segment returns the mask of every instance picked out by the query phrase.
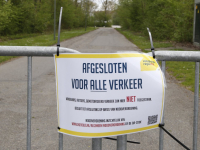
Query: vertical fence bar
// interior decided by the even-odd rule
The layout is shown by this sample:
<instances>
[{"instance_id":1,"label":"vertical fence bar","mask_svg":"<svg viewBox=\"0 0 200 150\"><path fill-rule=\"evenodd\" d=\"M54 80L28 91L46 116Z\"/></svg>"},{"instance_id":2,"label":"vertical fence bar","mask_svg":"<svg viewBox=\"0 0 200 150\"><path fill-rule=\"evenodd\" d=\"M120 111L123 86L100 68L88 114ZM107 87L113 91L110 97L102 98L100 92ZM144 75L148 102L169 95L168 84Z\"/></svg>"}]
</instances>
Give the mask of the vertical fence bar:
<instances>
[{"instance_id":1,"label":"vertical fence bar","mask_svg":"<svg viewBox=\"0 0 200 150\"><path fill-rule=\"evenodd\" d=\"M61 27L62 13L63 7L61 7L60 12L59 20L58 31L58 36L57 47L59 45L60 47L60 35Z\"/></svg>"},{"instance_id":2,"label":"vertical fence bar","mask_svg":"<svg viewBox=\"0 0 200 150\"><path fill-rule=\"evenodd\" d=\"M127 135L119 135L121 136L117 136L117 150L127 150Z\"/></svg>"},{"instance_id":3,"label":"vertical fence bar","mask_svg":"<svg viewBox=\"0 0 200 150\"><path fill-rule=\"evenodd\" d=\"M199 97L199 62L196 62L195 67L195 85L194 100L194 116L193 120L194 118L193 125L193 150L197 150L197 140L198 136L197 138L198 132L198 113Z\"/></svg>"},{"instance_id":4,"label":"vertical fence bar","mask_svg":"<svg viewBox=\"0 0 200 150\"><path fill-rule=\"evenodd\" d=\"M63 7L61 7L60 12L59 20L58 31L58 37L57 48L61 47L60 46L60 37L61 25L62 13ZM59 133L59 150L63 150L63 134L61 133ZM57 51L57 56L59 54Z\"/></svg>"},{"instance_id":5,"label":"vertical fence bar","mask_svg":"<svg viewBox=\"0 0 200 150\"><path fill-rule=\"evenodd\" d=\"M32 56L28 56L28 60L27 75L27 150L31 150L31 108L32 92Z\"/></svg>"},{"instance_id":6,"label":"vertical fence bar","mask_svg":"<svg viewBox=\"0 0 200 150\"><path fill-rule=\"evenodd\" d=\"M163 150L163 144L164 134L164 130L160 128L159 131L159 150ZM165 61L162 61L162 65L161 68L164 75L165 75ZM163 115L161 123L162 125L164 122L164 107L163 109Z\"/></svg>"},{"instance_id":7,"label":"vertical fence bar","mask_svg":"<svg viewBox=\"0 0 200 150\"><path fill-rule=\"evenodd\" d=\"M59 150L63 150L63 134L61 133L59 133Z\"/></svg>"},{"instance_id":8,"label":"vertical fence bar","mask_svg":"<svg viewBox=\"0 0 200 150\"><path fill-rule=\"evenodd\" d=\"M102 138L93 138L92 141L92 150L102 150Z\"/></svg>"}]
</instances>

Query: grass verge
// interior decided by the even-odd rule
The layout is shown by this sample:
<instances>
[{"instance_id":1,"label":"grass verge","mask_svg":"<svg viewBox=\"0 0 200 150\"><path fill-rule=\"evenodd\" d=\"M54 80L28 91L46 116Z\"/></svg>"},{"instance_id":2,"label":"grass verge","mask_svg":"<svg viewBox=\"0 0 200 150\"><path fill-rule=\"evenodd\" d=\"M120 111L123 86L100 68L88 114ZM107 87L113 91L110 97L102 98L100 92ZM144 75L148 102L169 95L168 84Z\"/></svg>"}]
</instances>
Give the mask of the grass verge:
<instances>
[{"instance_id":1,"label":"grass verge","mask_svg":"<svg viewBox=\"0 0 200 150\"><path fill-rule=\"evenodd\" d=\"M133 31L125 30L117 29L117 31L118 31L125 36L125 37L136 45L144 52L151 52L149 51L144 50L146 49L150 49L151 47L151 46L150 42L149 37L144 36L139 33L131 32ZM163 42L163 41L161 42L153 39L153 43L154 47L158 48L162 48L160 47L165 48L174 46L171 44L173 43L167 42Z\"/></svg>"},{"instance_id":2,"label":"grass verge","mask_svg":"<svg viewBox=\"0 0 200 150\"><path fill-rule=\"evenodd\" d=\"M167 72L175 77L181 84L182 85L188 89L194 92L195 76L195 62L181 62L171 61L167 61L166 64L166 68ZM144 49L150 49L151 47L149 39L149 37L145 36L144 36L139 33L132 32L128 30L124 30L118 29L116 30L118 31L122 34L129 40L139 47L143 52L151 52ZM168 42L162 42L155 40L153 40L154 44L154 47L159 48L173 47L173 44ZM183 51L180 49L175 49L175 51Z\"/></svg>"},{"instance_id":3,"label":"grass verge","mask_svg":"<svg viewBox=\"0 0 200 150\"><path fill-rule=\"evenodd\" d=\"M56 40L53 40L53 33L49 33L50 34L35 34L27 35L27 34L16 36L6 37L2 40L7 40L0 42L1 47L2 46L49 46L53 45L57 43L57 37L56 35ZM60 35L60 41L62 41L78 36L89 32L95 30L94 27L88 27L86 32L83 28L68 30L62 30L61 34ZM0 56L0 63L1 63L16 57L17 56ZM10 40L9 39L15 38L13 37L17 38L21 38L20 39ZM32 37L27 37L29 36L34 36Z\"/></svg>"}]
</instances>

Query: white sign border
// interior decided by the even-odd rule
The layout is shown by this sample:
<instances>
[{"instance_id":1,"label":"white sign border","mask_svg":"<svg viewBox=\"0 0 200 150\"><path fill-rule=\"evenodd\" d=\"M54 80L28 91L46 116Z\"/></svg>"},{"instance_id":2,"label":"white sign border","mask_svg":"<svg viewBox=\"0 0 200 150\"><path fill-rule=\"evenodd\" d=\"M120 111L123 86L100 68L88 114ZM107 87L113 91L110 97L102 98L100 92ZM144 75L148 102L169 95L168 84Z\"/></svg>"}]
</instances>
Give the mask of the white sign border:
<instances>
[{"instance_id":1,"label":"white sign border","mask_svg":"<svg viewBox=\"0 0 200 150\"><path fill-rule=\"evenodd\" d=\"M64 58L116 58L135 57L148 57L152 60L155 60L157 64L158 64L156 60L151 56L145 54L139 53L67 53L63 54L63 53L58 56L55 53L54 55L55 67L56 81L56 85L57 103L57 107L58 125L58 132L67 134L68 135L83 137L94 138L104 137L120 135L136 133L137 132L141 132L157 128L159 127L159 124L157 124L146 127L134 129L120 131L110 132L96 133L92 133L78 132L60 128L59 109L59 103L58 84L57 65L57 60L55 59ZM162 96L162 106L160 118L160 122L161 124L164 108L165 92L164 77L162 72L161 69L160 70L160 72L162 80L162 91L163 89ZM158 65L159 68L161 67Z\"/></svg>"}]
</instances>

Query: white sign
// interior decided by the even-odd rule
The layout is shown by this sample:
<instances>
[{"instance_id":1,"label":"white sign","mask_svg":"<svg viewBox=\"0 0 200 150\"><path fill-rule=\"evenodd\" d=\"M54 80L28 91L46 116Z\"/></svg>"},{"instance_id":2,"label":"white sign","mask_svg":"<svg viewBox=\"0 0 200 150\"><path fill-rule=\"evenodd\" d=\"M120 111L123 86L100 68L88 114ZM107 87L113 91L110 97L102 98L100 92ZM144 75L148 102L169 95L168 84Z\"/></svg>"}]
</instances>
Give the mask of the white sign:
<instances>
[{"instance_id":1,"label":"white sign","mask_svg":"<svg viewBox=\"0 0 200 150\"><path fill-rule=\"evenodd\" d=\"M82 54L60 54L59 56L55 55L56 86L57 90L58 123L59 128L59 132L65 133L71 135L85 137L103 137L119 135L143 131L155 128L157 128L161 121L164 103L164 94L165 90L164 86L163 75L160 68L155 59L144 54L128 53L104 54Z\"/></svg>"}]
</instances>

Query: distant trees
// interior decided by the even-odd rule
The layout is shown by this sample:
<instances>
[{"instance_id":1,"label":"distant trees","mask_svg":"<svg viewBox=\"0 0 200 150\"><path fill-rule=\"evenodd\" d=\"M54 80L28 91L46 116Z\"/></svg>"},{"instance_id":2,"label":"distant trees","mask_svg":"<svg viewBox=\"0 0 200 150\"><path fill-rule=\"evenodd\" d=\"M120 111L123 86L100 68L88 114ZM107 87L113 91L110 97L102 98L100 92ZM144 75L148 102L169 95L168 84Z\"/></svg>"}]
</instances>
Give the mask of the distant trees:
<instances>
[{"instance_id":1,"label":"distant trees","mask_svg":"<svg viewBox=\"0 0 200 150\"><path fill-rule=\"evenodd\" d=\"M53 30L54 10L54 0L0 0L0 35L4 35L22 33L37 33L35 32L41 33L47 30ZM56 13L58 17L60 12L60 7L63 7L62 24L62 28L67 29L77 27L84 27L85 18L85 14L88 13L88 14L92 12L95 7L96 4L90 0L88 0L88 7L86 10L86 5L85 0L57 0L56 3ZM60 18L56 17L57 25L58 23L58 19Z\"/></svg>"},{"instance_id":2,"label":"distant trees","mask_svg":"<svg viewBox=\"0 0 200 150\"><path fill-rule=\"evenodd\" d=\"M85 28L87 25L94 26L94 13L95 11L98 7L98 5L91 0L84 0L83 7L85 11Z\"/></svg>"},{"instance_id":3,"label":"distant trees","mask_svg":"<svg viewBox=\"0 0 200 150\"><path fill-rule=\"evenodd\" d=\"M104 26L108 27L112 25L113 15L115 11L117 6L116 1L117 0L102 0L101 2L102 6L101 4L101 9L99 10L94 13L96 25L99 26Z\"/></svg>"},{"instance_id":4,"label":"distant trees","mask_svg":"<svg viewBox=\"0 0 200 150\"><path fill-rule=\"evenodd\" d=\"M117 11L117 15L123 28L141 32L147 34L146 27L149 27L151 31L153 36L159 39L171 40L180 41L178 42L192 41L193 27L194 2L194 0L119 0L119 3Z\"/></svg>"},{"instance_id":5,"label":"distant trees","mask_svg":"<svg viewBox=\"0 0 200 150\"><path fill-rule=\"evenodd\" d=\"M105 26L105 22L104 24L105 18L105 12L103 11L96 11L94 14L95 22L95 26L96 26L100 27Z\"/></svg>"}]
</instances>

